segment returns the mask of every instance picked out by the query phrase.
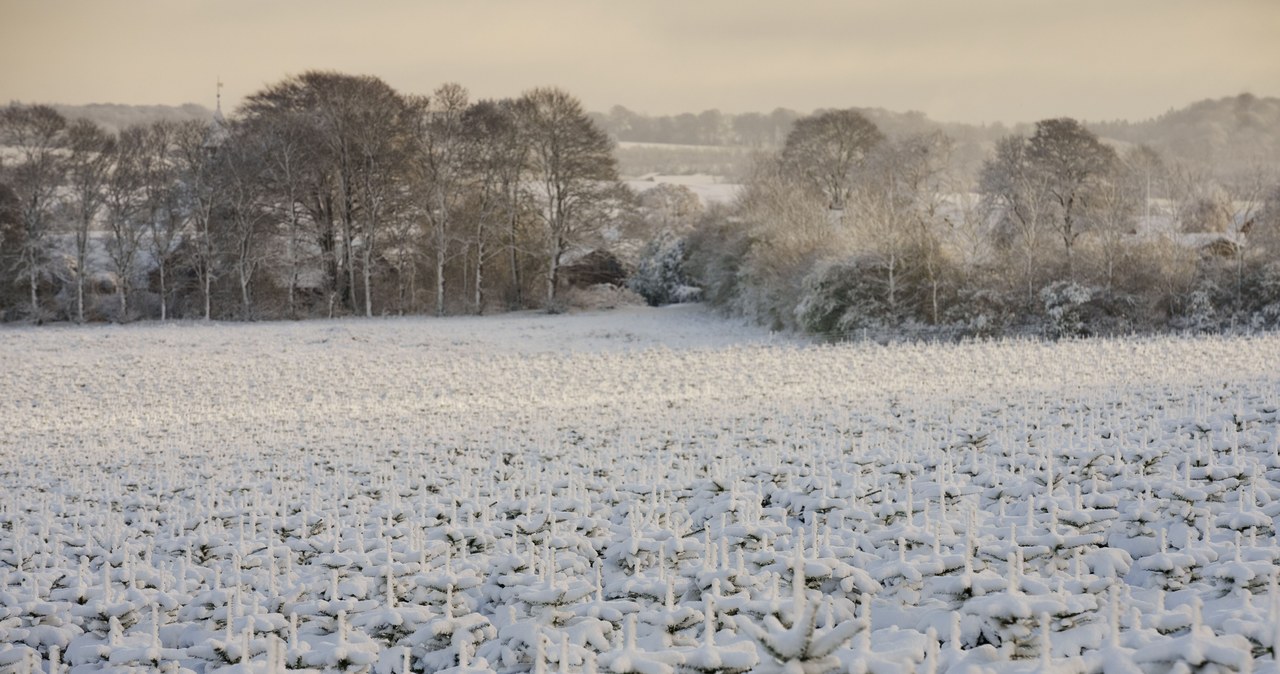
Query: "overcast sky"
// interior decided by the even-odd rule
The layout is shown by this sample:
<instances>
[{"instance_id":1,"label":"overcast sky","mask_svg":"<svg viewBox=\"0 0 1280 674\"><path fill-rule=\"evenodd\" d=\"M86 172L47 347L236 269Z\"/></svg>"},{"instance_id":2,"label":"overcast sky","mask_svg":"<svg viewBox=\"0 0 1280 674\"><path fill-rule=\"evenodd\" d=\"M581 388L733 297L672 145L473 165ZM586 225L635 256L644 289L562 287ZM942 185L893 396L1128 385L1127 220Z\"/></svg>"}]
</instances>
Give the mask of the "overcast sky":
<instances>
[{"instance_id":1,"label":"overcast sky","mask_svg":"<svg viewBox=\"0 0 1280 674\"><path fill-rule=\"evenodd\" d=\"M589 109L604 111L616 104L655 115L717 108L725 112L860 106L922 111L937 120L966 122L1027 121L1062 115L1091 120L1148 118L1197 100L1252 92L1260 96L1280 96L1280 0L663 0L454 0L351 0L0 0L0 101L213 105L217 77L225 82L224 107L232 109L240 98L287 75L315 68L376 75L402 91L426 94L443 82L458 81L478 97L508 96L537 85L560 85L581 98Z\"/></svg>"}]
</instances>

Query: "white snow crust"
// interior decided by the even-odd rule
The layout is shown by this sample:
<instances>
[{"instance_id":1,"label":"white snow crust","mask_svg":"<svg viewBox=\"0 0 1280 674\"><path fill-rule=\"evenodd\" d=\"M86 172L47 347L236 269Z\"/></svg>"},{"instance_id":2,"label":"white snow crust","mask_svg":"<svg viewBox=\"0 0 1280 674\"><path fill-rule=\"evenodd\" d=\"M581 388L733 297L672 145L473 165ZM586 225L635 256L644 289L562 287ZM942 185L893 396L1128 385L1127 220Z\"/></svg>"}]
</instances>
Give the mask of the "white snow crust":
<instances>
[{"instance_id":1,"label":"white snow crust","mask_svg":"<svg viewBox=\"0 0 1280 674\"><path fill-rule=\"evenodd\" d=\"M819 345L721 319L697 305L578 314L229 324L187 323L5 329L0 336L0 672L605 672L655 674L724 672L1279 672L1280 336L903 345Z\"/></svg>"}]
</instances>

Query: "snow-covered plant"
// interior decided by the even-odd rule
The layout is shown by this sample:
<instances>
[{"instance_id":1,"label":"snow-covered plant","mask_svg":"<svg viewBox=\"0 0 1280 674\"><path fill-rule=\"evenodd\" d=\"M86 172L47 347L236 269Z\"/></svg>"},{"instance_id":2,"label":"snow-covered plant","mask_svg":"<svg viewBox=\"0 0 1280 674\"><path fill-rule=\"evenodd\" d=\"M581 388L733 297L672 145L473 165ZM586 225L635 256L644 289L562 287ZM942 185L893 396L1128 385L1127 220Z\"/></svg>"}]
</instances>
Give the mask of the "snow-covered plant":
<instances>
[{"instance_id":1,"label":"snow-covered plant","mask_svg":"<svg viewBox=\"0 0 1280 674\"><path fill-rule=\"evenodd\" d=\"M860 331L881 328L886 324L887 314L875 281L875 264L872 260L855 258L850 260L819 265L804 278L799 302L795 305L795 319L798 325L807 332L834 340L855 337Z\"/></svg>"},{"instance_id":2,"label":"snow-covered plant","mask_svg":"<svg viewBox=\"0 0 1280 674\"><path fill-rule=\"evenodd\" d=\"M701 289L691 284L684 270L685 240L664 231L646 246L635 271L627 280L627 286L643 297L650 306L696 301L701 298Z\"/></svg>"},{"instance_id":3,"label":"snow-covered plant","mask_svg":"<svg viewBox=\"0 0 1280 674\"><path fill-rule=\"evenodd\" d=\"M870 629L869 621L862 619L849 619L833 624L832 613L819 592L809 590L806 586L804 556L798 546L793 560L792 601L786 611L765 617L759 626L751 618L744 616L738 623L739 627L758 643L767 658L754 671L775 672L782 674L824 674L837 668L840 662L834 655L837 649L844 647L859 633ZM825 613L824 627L819 626L820 613Z\"/></svg>"},{"instance_id":4,"label":"snow-covered plant","mask_svg":"<svg viewBox=\"0 0 1280 674\"><path fill-rule=\"evenodd\" d=\"M650 313L622 345L614 317L576 315L581 335L554 330L533 317L487 323L409 320L364 325L138 326L83 349L84 332L5 333L0 343L10 401L0 415L0 672L174 671L215 673L333 671L396 674L408 671L705 674L747 671L948 672L1274 670L1280 607L1276 517L1280 517L1280 384L1265 363L1280 362L1278 336L815 346L723 324L694 308ZM206 390L197 406L175 390ZM109 401L137 399L137 415Z\"/></svg>"},{"instance_id":5,"label":"snow-covered plant","mask_svg":"<svg viewBox=\"0 0 1280 674\"><path fill-rule=\"evenodd\" d=\"M715 580L710 592L703 597L703 631L700 642L695 646L681 652L681 671L702 674L735 674L749 670L759 662L758 651L750 641L740 639L732 643L724 644L719 643L717 634L720 630L720 622L716 605L719 593L719 583Z\"/></svg>"},{"instance_id":6,"label":"snow-covered plant","mask_svg":"<svg viewBox=\"0 0 1280 674\"><path fill-rule=\"evenodd\" d=\"M1086 306L1095 296L1095 289L1072 281L1057 281L1041 289L1039 295L1046 320L1045 330L1047 335L1054 338L1085 336L1089 331L1086 319Z\"/></svg>"}]
</instances>

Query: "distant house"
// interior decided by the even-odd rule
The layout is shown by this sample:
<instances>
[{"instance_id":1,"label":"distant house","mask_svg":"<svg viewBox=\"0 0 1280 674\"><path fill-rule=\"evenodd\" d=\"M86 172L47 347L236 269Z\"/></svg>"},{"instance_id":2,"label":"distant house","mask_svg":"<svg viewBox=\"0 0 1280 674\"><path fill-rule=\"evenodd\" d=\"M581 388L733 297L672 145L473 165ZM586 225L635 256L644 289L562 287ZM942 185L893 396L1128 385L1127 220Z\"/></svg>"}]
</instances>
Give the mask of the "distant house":
<instances>
[{"instance_id":1,"label":"distant house","mask_svg":"<svg viewBox=\"0 0 1280 674\"><path fill-rule=\"evenodd\" d=\"M565 284L571 287L588 287L601 284L606 284L618 286L624 283L628 275L628 271L616 255L606 250L596 249L588 252L563 265L559 271Z\"/></svg>"},{"instance_id":2,"label":"distant house","mask_svg":"<svg viewBox=\"0 0 1280 674\"><path fill-rule=\"evenodd\" d=\"M1177 217L1170 215L1139 216L1136 220L1134 235L1139 238L1164 237L1179 244L1185 248L1196 251L1204 258L1227 258L1235 256L1247 246L1247 235L1252 225L1252 219L1246 219L1244 215L1238 214L1225 227L1223 231L1185 231L1180 229Z\"/></svg>"}]
</instances>

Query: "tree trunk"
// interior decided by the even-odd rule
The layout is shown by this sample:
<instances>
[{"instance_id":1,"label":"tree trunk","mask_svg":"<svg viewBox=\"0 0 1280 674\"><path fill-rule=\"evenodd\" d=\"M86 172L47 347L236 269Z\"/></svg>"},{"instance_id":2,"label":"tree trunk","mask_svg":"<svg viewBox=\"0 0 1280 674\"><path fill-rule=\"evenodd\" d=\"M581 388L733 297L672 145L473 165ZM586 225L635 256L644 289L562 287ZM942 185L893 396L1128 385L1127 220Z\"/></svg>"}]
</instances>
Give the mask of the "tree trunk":
<instances>
[{"instance_id":1,"label":"tree trunk","mask_svg":"<svg viewBox=\"0 0 1280 674\"><path fill-rule=\"evenodd\" d=\"M328 317L332 319L334 298L337 294L340 283L339 261L337 249L337 231L330 213L322 224L318 240L324 272L324 290L328 307Z\"/></svg>"},{"instance_id":2,"label":"tree trunk","mask_svg":"<svg viewBox=\"0 0 1280 674\"><path fill-rule=\"evenodd\" d=\"M445 253L442 245L437 241L435 266L436 276L436 288L435 311L436 316L444 316L444 310L445 278L444 276L445 260Z\"/></svg>"},{"instance_id":3,"label":"tree trunk","mask_svg":"<svg viewBox=\"0 0 1280 674\"><path fill-rule=\"evenodd\" d=\"M1243 279L1244 257L1244 247L1241 245L1235 247L1236 269L1236 278L1235 299L1236 309L1239 310L1243 304Z\"/></svg>"},{"instance_id":4,"label":"tree trunk","mask_svg":"<svg viewBox=\"0 0 1280 674\"><path fill-rule=\"evenodd\" d=\"M888 280L887 303L891 317L896 321L897 312L896 293L896 287L897 277L896 275L897 261L896 255L890 254L887 267L888 275Z\"/></svg>"},{"instance_id":5,"label":"tree trunk","mask_svg":"<svg viewBox=\"0 0 1280 674\"><path fill-rule=\"evenodd\" d=\"M939 324L939 300L938 298L940 282L935 273L931 270L930 274L931 292L931 312L932 322L935 326Z\"/></svg>"},{"instance_id":6,"label":"tree trunk","mask_svg":"<svg viewBox=\"0 0 1280 674\"><path fill-rule=\"evenodd\" d=\"M353 245L353 236L349 224L344 234L345 239L343 256L347 269L347 283L346 294L350 311L355 314L358 311L356 294L357 283L356 285L355 259L352 253Z\"/></svg>"},{"instance_id":7,"label":"tree trunk","mask_svg":"<svg viewBox=\"0 0 1280 674\"><path fill-rule=\"evenodd\" d=\"M167 295L166 282L165 265L162 260L158 266L160 290L160 321L167 321Z\"/></svg>"},{"instance_id":8,"label":"tree trunk","mask_svg":"<svg viewBox=\"0 0 1280 674\"><path fill-rule=\"evenodd\" d=\"M471 288L467 285L471 280L470 257L465 249L461 257L462 261L461 280L462 278L461 289L461 298L465 306Z\"/></svg>"},{"instance_id":9,"label":"tree trunk","mask_svg":"<svg viewBox=\"0 0 1280 674\"><path fill-rule=\"evenodd\" d=\"M406 281L407 267L402 245L397 265L397 271L396 275L397 281L397 313L401 316L405 315L406 311L406 305L407 285Z\"/></svg>"},{"instance_id":10,"label":"tree trunk","mask_svg":"<svg viewBox=\"0 0 1280 674\"><path fill-rule=\"evenodd\" d=\"M510 248L510 258L512 293L512 304L511 309L520 309L523 305L523 299L519 265L518 252L513 243Z\"/></svg>"},{"instance_id":11,"label":"tree trunk","mask_svg":"<svg viewBox=\"0 0 1280 674\"><path fill-rule=\"evenodd\" d=\"M1073 251L1073 246L1076 236L1074 230L1074 220L1072 214L1072 210L1074 198L1068 200L1064 205L1063 237L1067 261L1067 272L1069 280L1074 281L1075 277Z\"/></svg>"},{"instance_id":12,"label":"tree trunk","mask_svg":"<svg viewBox=\"0 0 1280 674\"><path fill-rule=\"evenodd\" d=\"M32 314L39 320L40 312L40 307L38 299L38 271L35 264L35 258L34 253L29 251L28 257L29 263L30 298Z\"/></svg>"},{"instance_id":13,"label":"tree trunk","mask_svg":"<svg viewBox=\"0 0 1280 674\"><path fill-rule=\"evenodd\" d=\"M548 309L554 308L553 307L555 299L557 280L556 268L553 266L548 272L546 280L547 290L547 301Z\"/></svg>"},{"instance_id":14,"label":"tree trunk","mask_svg":"<svg viewBox=\"0 0 1280 674\"><path fill-rule=\"evenodd\" d=\"M561 256L562 256L561 244L558 240L553 245L549 263L549 268L547 274L547 299L548 309L553 309L556 298L556 293L558 282L558 274Z\"/></svg>"},{"instance_id":15,"label":"tree trunk","mask_svg":"<svg viewBox=\"0 0 1280 674\"><path fill-rule=\"evenodd\" d=\"M371 235L366 243L364 252L362 265L363 269L365 316L368 318L372 316L371 271L372 266L371 262L372 254L372 238Z\"/></svg>"},{"instance_id":16,"label":"tree trunk","mask_svg":"<svg viewBox=\"0 0 1280 674\"><path fill-rule=\"evenodd\" d=\"M508 209L509 207L509 250L511 273L511 281L514 292L512 309L520 309L523 305L523 295L520 275L517 231L518 225L518 188L512 187Z\"/></svg>"},{"instance_id":17,"label":"tree trunk","mask_svg":"<svg viewBox=\"0 0 1280 674\"><path fill-rule=\"evenodd\" d=\"M343 250L342 257L343 261L346 265L347 277L347 286L344 290L349 309L353 314L357 312L357 290L355 270L355 257L353 253L353 245L355 220L354 216L355 208L353 201L350 168L350 160L344 146L340 160L339 177L339 193L342 205Z\"/></svg>"},{"instance_id":18,"label":"tree trunk","mask_svg":"<svg viewBox=\"0 0 1280 674\"><path fill-rule=\"evenodd\" d=\"M1027 287L1027 292L1028 302L1034 302L1035 296L1033 283L1034 263L1034 255L1029 249L1025 261L1025 280Z\"/></svg>"},{"instance_id":19,"label":"tree trunk","mask_svg":"<svg viewBox=\"0 0 1280 674\"><path fill-rule=\"evenodd\" d=\"M242 320L250 320L251 310L249 292L249 286L250 280L242 266L239 275L239 283L241 292L242 306Z\"/></svg>"},{"instance_id":20,"label":"tree trunk","mask_svg":"<svg viewBox=\"0 0 1280 674\"><path fill-rule=\"evenodd\" d=\"M483 241L477 241L477 256L474 277L474 312L478 315L482 314L483 308L483 299L482 290L484 251Z\"/></svg>"},{"instance_id":21,"label":"tree trunk","mask_svg":"<svg viewBox=\"0 0 1280 674\"><path fill-rule=\"evenodd\" d=\"M1068 280L1075 281L1073 250L1073 246L1070 240L1064 240L1067 265L1067 274Z\"/></svg>"},{"instance_id":22,"label":"tree trunk","mask_svg":"<svg viewBox=\"0 0 1280 674\"><path fill-rule=\"evenodd\" d=\"M415 263L410 264L409 291L409 305L410 311L416 311L417 303L417 276L416 274L418 265Z\"/></svg>"},{"instance_id":23,"label":"tree trunk","mask_svg":"<svg viewBox=\"0 0 1280 674\"><path fill-rule=\"evenodd\" d=\"M292 319L297 319L296 292L299 277L298 244L296 214L291 214L291 229L289 245L290 257L290 273L287 291L287 308L288 316Z\"/></svg>"},{"instance_id":24,"label":"tree trunk","mask_svg":"<svg viewBox=\"0 0 1280 674\"><path fill-rule=\"evenodd\" d=\"M81 324L85 323L84 300L84 277L87 260L88 234L88 224L82 215L76 234L76 323Z\"/></svg>"},{"instance_id":25,"label":"tree trunk","mask_svg":"<svg viewBox=\"0 0 1280 674\"><path fill-rule=\"evenodd\" d=\"M83 324L85 322L84 305L84 283L83 262L82 260L77 270L77 323Z\"/></svg>"}]
</instances>

